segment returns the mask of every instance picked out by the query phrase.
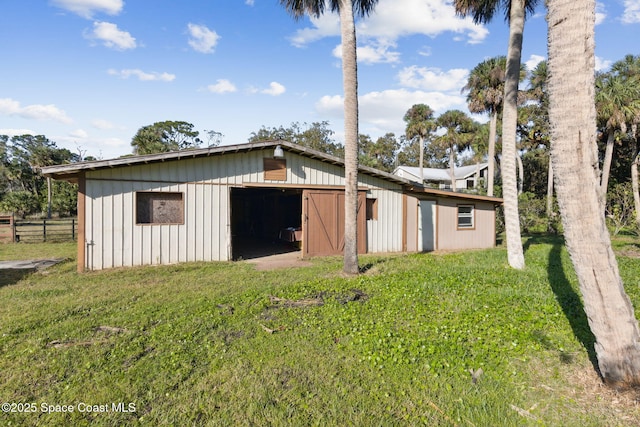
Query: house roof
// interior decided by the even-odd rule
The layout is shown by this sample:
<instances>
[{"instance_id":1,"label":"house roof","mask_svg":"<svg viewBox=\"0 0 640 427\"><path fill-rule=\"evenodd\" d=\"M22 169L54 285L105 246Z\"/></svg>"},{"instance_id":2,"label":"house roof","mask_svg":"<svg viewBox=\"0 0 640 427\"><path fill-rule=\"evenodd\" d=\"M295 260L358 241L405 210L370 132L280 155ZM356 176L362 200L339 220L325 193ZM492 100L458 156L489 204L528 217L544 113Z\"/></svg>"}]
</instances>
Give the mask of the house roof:
<instances>
[{"instance_id":1,"label":"house roof","mask_svg":"<svg viewBox=\"0 0 640 427\"><path fill-rule=\"evenodd\" d=\"M449 169L427 168L423 168L423 179L427 181L450 181L451 179L449 172ZM454 167L454 173L456 180L465 179L474 174L479 170L484 169L488 167L488 163L480 163L480 164L458 167ZM420 174L420 167L400 166L393 173L402 177L406 177L406 174L411 175L413 179L419 180Z\"/></svg>"},{"instance_id":2,"label":"house roof","mask_svg":"<svg viewBox=\"0 0 640 427\"><path fill-rule=\"evenodd\" d=\"M286 151L310 158L344 167L344 160L340 158L297 144L282 140L275 140L222 146L185 150L173 152L123 157L112 159L82 162L42 167L41 172L45 176L60 180L65 180L71 182L77 182L81 173L88 171L117 168L137 165L177 161L184 159L223 155L225 154L267 149L272 149L279 145ZM366 166L359 166L359 172L402 185L407 191L438 196L484 200L502 204L502 199L490 197L436 190L426 188L414 180Z\"/></svg>"}]
</instances>

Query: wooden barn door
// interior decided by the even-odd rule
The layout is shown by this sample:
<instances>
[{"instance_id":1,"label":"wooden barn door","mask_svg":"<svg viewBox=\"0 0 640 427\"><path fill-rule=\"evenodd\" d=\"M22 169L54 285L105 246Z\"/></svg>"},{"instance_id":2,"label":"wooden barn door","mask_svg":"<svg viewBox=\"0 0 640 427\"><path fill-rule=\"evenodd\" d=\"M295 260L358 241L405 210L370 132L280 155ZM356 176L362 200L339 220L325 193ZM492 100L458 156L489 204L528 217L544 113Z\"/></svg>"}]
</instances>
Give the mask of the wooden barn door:
<instances>
[{"instance_id":1,"label":"wooden barn door","mask_svg":"<svg viewBox=\"0 0 640 427\"><path fill-rule=\"evenodd\" d=\"M316 256L339 255L343 253L344 247L344 191L334 190L304 190L303 195L303 256ZM366 253L366 192L358 192L358 253Z\"/></svg>"}]
</instances>

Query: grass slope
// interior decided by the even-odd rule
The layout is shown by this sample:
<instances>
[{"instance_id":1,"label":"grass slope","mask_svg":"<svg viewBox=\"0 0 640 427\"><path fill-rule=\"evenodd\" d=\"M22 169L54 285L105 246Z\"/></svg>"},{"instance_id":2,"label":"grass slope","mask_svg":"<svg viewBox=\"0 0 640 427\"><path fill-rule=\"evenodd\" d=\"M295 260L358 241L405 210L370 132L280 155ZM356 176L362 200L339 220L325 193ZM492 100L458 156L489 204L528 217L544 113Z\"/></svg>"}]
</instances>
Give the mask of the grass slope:
<instances>
[{"instance_id":1,"label":"grass slope","mask_svg":"<svg viewBox=\"0 0 640 427\"><path fill-rule=\"evenodd\" d=\"M318 259L310 267L258 272L248 263L195 263L171 266L120 269L77 275L73 259L41 273L33 273L0 287L0 401L22 403L34 413L0 413L3 425L290 425L597 426L638 425L640 417L633 395L616 393L600 386L593 369L593 338L587 326L571 266L560 238L532 238L525 243L527 268L523 273L508 268L504 249L441 254L423 254L385 257L361 256L367 271L358 277L342 277L340 258ZM638 244L631 241L617 243L624 282L635 305L640 301ZM0 259L73 256L73 244L0 245ZM73 405L74 412L44 413L44 409L63 410L48 405Z\"/></svg>"}]
</instances>

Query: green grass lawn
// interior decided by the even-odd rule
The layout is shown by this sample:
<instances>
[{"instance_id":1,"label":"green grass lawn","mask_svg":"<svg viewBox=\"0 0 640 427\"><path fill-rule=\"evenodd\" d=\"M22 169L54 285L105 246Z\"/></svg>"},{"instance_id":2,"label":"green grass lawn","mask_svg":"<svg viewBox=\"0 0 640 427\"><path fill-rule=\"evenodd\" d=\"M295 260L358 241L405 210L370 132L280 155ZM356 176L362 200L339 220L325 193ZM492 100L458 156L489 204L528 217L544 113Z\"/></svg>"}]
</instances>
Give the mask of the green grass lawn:
<instances>
[{"instance_id":1,"label":"green grass lawn","mask_svg":"<svg viewBox=\"0 0 640 427\"><path fill-rule=\"evenodd\" d=\"M77 274L73 244L0 245L0 259L71 257L49 270L28 275L0 287L0 402L15 402L33 413L0 413L1 425L204 425L381 426L394 425L493 426L634 426L640 424L640 412L633 393L616 393L599 384L593 366L592 336L587 326L570 263L560 238L538 237L525 241L527 269L521 272L508 269L504 248L456 253L360 257L366 272L358 277L343 277L339 258L318 259L309 267L259 272L249 263L194 263L172 266L133 268ZM635 240L616 242L621 271L628 291L636 307L640 301L640 248ZM68 409L52 405L73 405L73 412L44 412Z\"/></svg>"}]
</instances>

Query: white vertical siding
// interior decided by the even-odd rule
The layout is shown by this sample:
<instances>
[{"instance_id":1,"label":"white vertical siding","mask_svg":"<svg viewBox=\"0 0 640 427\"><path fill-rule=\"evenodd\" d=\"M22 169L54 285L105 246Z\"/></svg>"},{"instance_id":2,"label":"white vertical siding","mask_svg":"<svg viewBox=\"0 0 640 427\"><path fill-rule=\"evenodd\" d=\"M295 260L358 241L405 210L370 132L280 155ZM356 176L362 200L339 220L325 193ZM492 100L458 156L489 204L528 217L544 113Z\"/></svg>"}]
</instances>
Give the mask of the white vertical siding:
<instances>
[{"instance_id":1,"label":"white vertical siding","mask_svg":"<svg viewBox=\"0 0 640 427\"><path fill-rule=\"evenodd\" d=\"M86 254L86 266L89 270L125 266L163 264L191 261L227 261L231 256L230 187L251 183L277 186L282 185L344 186L344 171L342 167L286 152L287 176L286 181L264 181L263 158L272 156L272 149L206 157L91 171L86 172L86 239L88 243ZM367 197L378 199L378 219L367 221L367 246L369 252L402 252L402 193L399 185L360 173L359 185L369 188ZM137 191L183 192L184 224L136 224L136 195Z\"/></svg>"}]
</instances>

